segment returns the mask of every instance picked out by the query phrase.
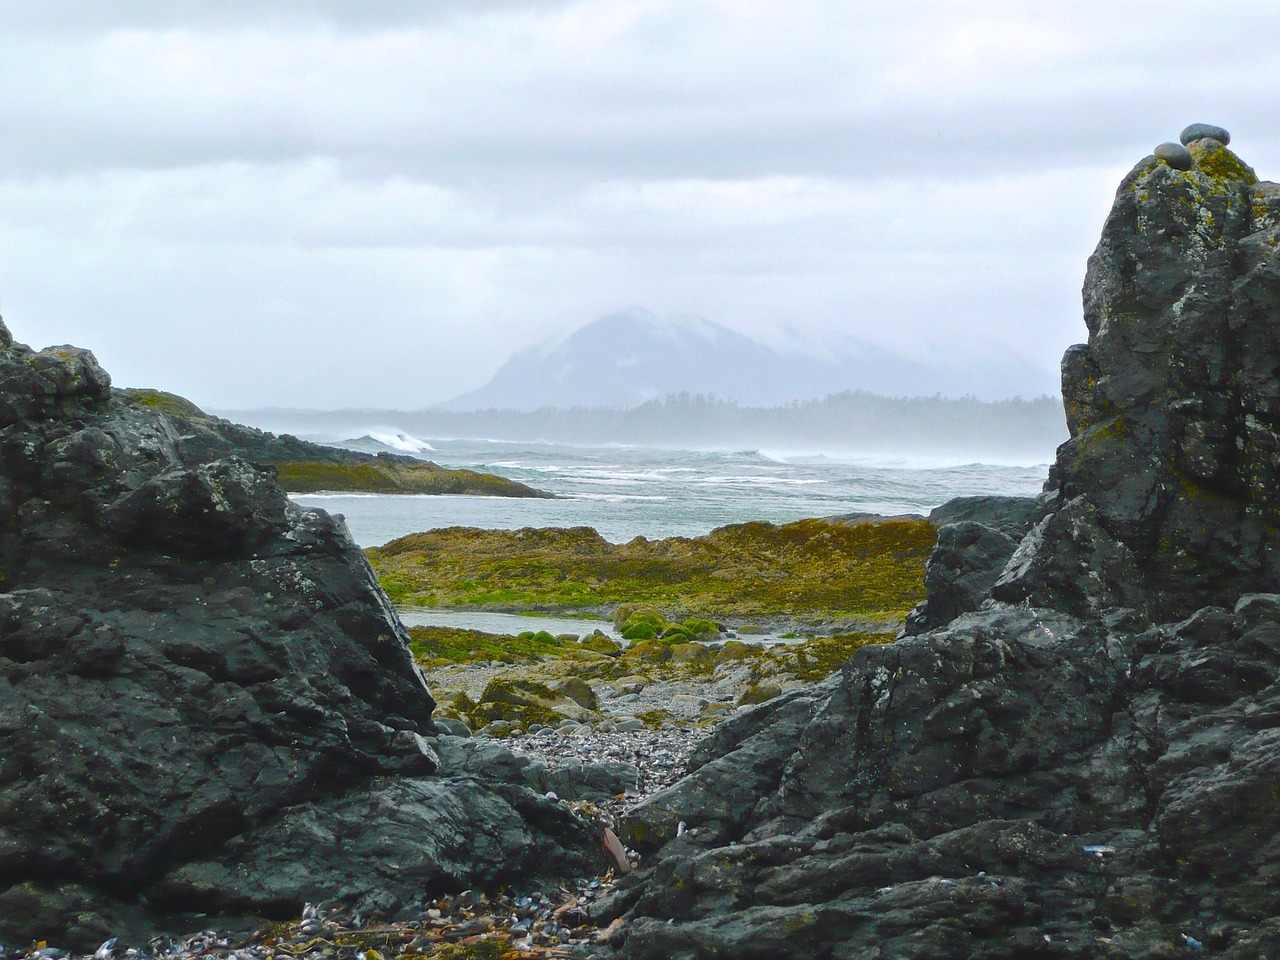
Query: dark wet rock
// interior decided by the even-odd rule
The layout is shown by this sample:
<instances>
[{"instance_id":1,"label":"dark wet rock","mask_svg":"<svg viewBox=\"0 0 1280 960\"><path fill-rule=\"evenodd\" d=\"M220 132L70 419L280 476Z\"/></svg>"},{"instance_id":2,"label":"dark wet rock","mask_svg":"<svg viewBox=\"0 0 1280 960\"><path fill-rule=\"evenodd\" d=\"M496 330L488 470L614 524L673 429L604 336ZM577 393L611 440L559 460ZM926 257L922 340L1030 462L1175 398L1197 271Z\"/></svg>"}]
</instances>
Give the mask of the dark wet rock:
<instances>
[{"instance_id":1,"label":"dark wet rock","mask_svg":"<svg viewBox=\"0 0 1280 960\"><path fill-rule=\"evenodd\" d=\"M438 741L438 748L447 769L471 776L492 775L494 771L501 771L503 781L523 784L539 795L553 794L560 800L603 800L636 788L641 773L634 764L614 761L594 762L578 760L550 764L540 759L514 752L502 743L486 738L475 739L444 737Z\"/></svg>"},{"instance_id":2,"label":"dark wet rock","mask_svg":"<svg viewBox=\"0 0 1280 960\"><path fill-rule=\"evenodd\" d=\"M1039 497L979 496L956 498L934 509L927 519L940 526L937 541L927 561L925 579L926 597L906 618L905 633L913 635L944 625L964 613L977 610L988 597L1022 538L1056 506L1056 495L1044 494Z\"/></svg>"},{"instance_id":3,"label":"dark wet rock","mask_svg":"<svg viewBox=\"0 0 1280 960\"><path fill-rule=\"evenodd\" d=\"M1230 135L1228 131L1220 126L1203 123L1193 123L1184 128L1180 135L1180 144L1187 145L1194 141L1208 138L1216 140L1226 147L1230 142Z\"/></svg>"},{"instance_id":4,"label":"dark wet rock","mask_svg":"<svg viewBox=\"0 0 1280 960\"><path fill-rule=\"evenodd\" d=\"M1087 511L1077 508L1075 548L1058 551L1059 576L1074 577L1079 564L1100 553L1126 554L1137 572L1122 589L1142 592L1148 612L1160 618L1181 616L1208 604L1232 605L1241 593L1270 590L1277 581L1277 499L1274 481L1280 471L1280 413L1276 374L1280 353L1274 334L1280 282L1274 247L1280 232L1274 185L1257 183L1252 171L1218 142L1198 141L1198 168L1186 175L1145 160L1125 178L1089 266L1083 295L1089 344L1071 349L1064 361L1064 399L1072 436L1059 450L1056 467L1064 504L1085 497L1098 528L1096 536L1079 529ZM1105 548L1098 537L1114 540L1115 548ZM1035 601L1036 587L1023 591Z\"/></svg>"},{"instance_id":5,"label":"dark wet rock","mask_svg":"<svg viewBox=\"0 0 1280 960\"><path fill-rule=\"evenodd\" d=\"M973 521L959 521L942 527L927 563L925 576L926 598L907 617L906 630L908 634L920 633L948 623L962 613L974 611L990 596L991 590L1008 561L1017 549L1018 541L998 530Z\"/></svg>"},{"instance_id":6,"label":"dark wet rock","mask_svg":"<svg viewBox=\"0 0 1280 960\"><path fill-rule=\"evenodd\" d=\"M291 504L266 470L234 456L203 462L185 457L171 419L112 396L108 377L86 351L61 346L37 353L12 342L0 352L0 943L47 939L62 946L95 947L109 933L144 940L157 929L194 924L195 911L224 917L296 914L305 899L343 898L361 912L393 912L418 902L425 892L590 869L597 863L596 841L586 826L501 763L454 769L436 751L432 699L407 649L404 631L343 523Z\"/></svg>"},{"instance_id":7,"label":"dark wet rock","mask_svg":"<svg viewBox=\"0 0 1280 960\"><path fill-rule=\"evenodd\" d=\"M975 522L1017 538L1021 538L1052 509L1051 499L1045 496L1037 497L1022 497L1002 495L983 495L954 498L934 509L928 514L928 519L938 527L961 522Z\"/></svg>"},{"instance_id":8,"label":"dark wet rock","mask_svg":"<svg viewBox=\"0 0 1280 960\"><path fill-rule=\"evenodd\" d=\"M1175 170L1184 171L1192 169L1194 161L1192 155L1184 145L1165 141L1154 148L1153 155L1159 160L1163 161Z\"/></svg>"},{"instance_id":9,"label":"dark wet rock","mask_svg":"<svg viewBox=\"0 0 1280 960\"><path fill-rule=\"evenodd\" d=\"M625 958L849 957L906 958L1165 958L1197 951L1240 960L1270 955L1280 939L1280 891L1273 879L1280 852L1280 594L1280 336L1280 187L1262 183L1215 137L1191 141L1195 165L1184 173L1148 157L1122 182L1083 290L1089 343L1069 349L1063 363L1064 404L1072 438L1060 448L1039 515L1028 514L1029 530L1003 529L963 504L945 510L929 586L936 610L970 608L948 622L887 645L863 647L837 674L808 692L786 695L726 721L701 746L687 778L638 805L627 821L646 856L595 910L600 922L622 917L608 944Z\"/></svg>"}]
</instances>

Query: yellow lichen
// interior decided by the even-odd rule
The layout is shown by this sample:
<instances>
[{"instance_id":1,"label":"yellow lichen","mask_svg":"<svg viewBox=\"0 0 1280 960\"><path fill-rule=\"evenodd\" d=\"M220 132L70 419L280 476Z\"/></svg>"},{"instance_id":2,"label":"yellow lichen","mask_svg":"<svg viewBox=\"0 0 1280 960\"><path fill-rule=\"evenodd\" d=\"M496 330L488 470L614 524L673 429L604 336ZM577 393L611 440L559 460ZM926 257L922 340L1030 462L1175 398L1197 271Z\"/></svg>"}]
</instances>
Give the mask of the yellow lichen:
<instances>
[{"instance_id":1,"label":"yellow lichen","mask_svg":"<svg viewBox=\"0 0 1280 960\"><path fill-rule=\"evenodd\" d=\"M1215 141L1202 140L1194 142L1188 146L1196 161L1196 170L1217 180L1243 183L1252 185L1259 182L1256 173L1233 152Z\"/></svg>"}]
</instances>

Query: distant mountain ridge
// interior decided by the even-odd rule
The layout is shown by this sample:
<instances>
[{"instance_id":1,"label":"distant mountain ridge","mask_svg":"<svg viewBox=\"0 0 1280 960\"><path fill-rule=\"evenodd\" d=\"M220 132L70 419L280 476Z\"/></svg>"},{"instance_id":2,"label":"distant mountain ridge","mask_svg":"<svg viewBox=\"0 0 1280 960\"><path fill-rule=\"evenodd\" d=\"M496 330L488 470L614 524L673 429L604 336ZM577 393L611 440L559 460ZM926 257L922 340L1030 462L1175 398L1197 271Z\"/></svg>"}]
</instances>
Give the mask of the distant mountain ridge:
<instances>
[{"instance_id":1,"label":"distant mountain ridge","mask_svg":"<svg viewBox=\"0 0 1280 960\"><path fill-rule=\"evenodd\" d=\"M1002 399L1022 391L1030 395L1047 392L1034 386L1035 371L1001 371L998 376L968 375L930 365L869 344L857 344L856 354L822 358L776 349L705 319L688 316L659 317L646 310L636 309L608 314L557 342L548 342L516 352L482 387L436 405L436 409L455 411L498 409L520 411L580 407L630 408L684 392L755 406L778 406L854 390L888 396L974 395L982 399ZM991 386L996 383L1008 384L1003 390Z\"/></svg>"}]
</instances>

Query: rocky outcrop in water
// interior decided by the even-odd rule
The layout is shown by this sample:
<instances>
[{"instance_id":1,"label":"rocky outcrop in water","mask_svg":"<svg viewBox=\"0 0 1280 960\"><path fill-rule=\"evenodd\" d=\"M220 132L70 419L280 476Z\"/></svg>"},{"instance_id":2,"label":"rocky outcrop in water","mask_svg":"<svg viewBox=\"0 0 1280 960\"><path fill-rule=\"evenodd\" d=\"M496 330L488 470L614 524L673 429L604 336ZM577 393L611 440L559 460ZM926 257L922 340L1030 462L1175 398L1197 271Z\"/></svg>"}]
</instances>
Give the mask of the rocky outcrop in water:
<instances>
[{"instance_id":1,"label":"rocky outcrop in water","mask_svg":"<svg viewBox=\"0 0 1280 960\"><path fill-rule=\"evenodd\" d=\"M11 946L44 937L62 946L94 946L112 934L144 939L154 932L236 919L297 913L304 901L339 900L362 914L395 914L434 892L595 869L597 841L583 823L533 789L543 773L452 740L441 750L432 725L433 700L407 650L404 631L342 522L292 505L267 469L235 457L196 458L172 418L112 394L109 379L89 352L64 346L33 353L0 326L0 941Z\"/></svg>"},{"instance_id":2,"label":"rocky outcrop in water","mask_svg":"<svg viewBox=\"0 0 1280 960\"><path fill-rule=\"evenodd\" d=\"M465 469L446 468L411 456L381 452L375 454L302 440L289 434L276 434L211 416L186 399L163 391L135 388L116 391L117 402L165 416L173 428L171 432L175 451L186 460L199 462L234 456L272 467L281 486L291 492L346 491L417 494L460 494L530 498L551 498L555 496L502 476Z\"/></svg>"},{"instance_id":3,"label":"rocky outcrop in water","mask_svg":"<svg viewBox=\"0 0 1280 960\"><path fill-rule=\"evenodd\" d=\"M640 960L708 958L1167 958L1195 953L1248 960L1280 954L1280 803L1280 595L1276 594L1280 494L1280 187L1262 182L1217 139L1190 139L1188 171L1148 156L1124 179L1089 267L1083 295L1090 342L1070 349L1063 362L1064 401L1072 437L1060 451L1036 524L1023 538L969 516L939 534L940 580L958 586L912 635L890 645L865 648L821 686L773 700L723 724L698 756L691 776L632 811L628 835L645 853L642 868L623 881L599 919L623 918L610 940L621 956Z\"/></svg>"}]
</instances>

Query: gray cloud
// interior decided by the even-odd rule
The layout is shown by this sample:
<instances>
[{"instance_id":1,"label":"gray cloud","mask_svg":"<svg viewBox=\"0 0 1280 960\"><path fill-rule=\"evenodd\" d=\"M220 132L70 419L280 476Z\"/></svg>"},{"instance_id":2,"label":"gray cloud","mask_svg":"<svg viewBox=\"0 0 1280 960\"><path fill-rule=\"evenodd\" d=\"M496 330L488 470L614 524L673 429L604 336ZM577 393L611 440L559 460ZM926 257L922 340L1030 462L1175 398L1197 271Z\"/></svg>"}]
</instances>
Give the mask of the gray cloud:
<instances>
[{"instance_id":1,"label":"gray cloud","mask_svg":"<svg viewBox=\"0 0 1280 960\"><path fill-rule=\"evenodd\" d=\"M1063 4L1040 9L1009 1L930 5L929 16L895 3L626 0L359 4L333 3L0 3L0 154L0 297L17 336L38 343L77 340L96 349L120 381L172 386L209 405L423 405L477 385L513 350L627 304L702 315L756 336L830 350L851 337L958 360L991 350L1025 358L1051 389L1059 351L1083 334L1077 297L1085 260L1123 170L1193 119L1224 123L1263 177L1280 166L1280 136L1272 121L1280 71L1269 40L1280 32L1280 10L1261 3L1161 3Z\"/></svg>"}]
</instances>

